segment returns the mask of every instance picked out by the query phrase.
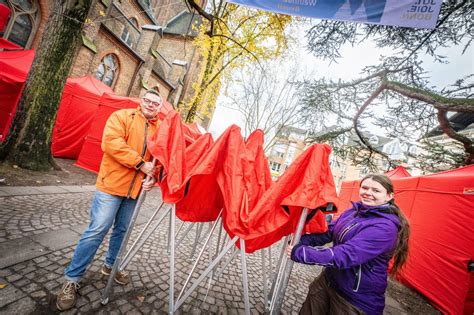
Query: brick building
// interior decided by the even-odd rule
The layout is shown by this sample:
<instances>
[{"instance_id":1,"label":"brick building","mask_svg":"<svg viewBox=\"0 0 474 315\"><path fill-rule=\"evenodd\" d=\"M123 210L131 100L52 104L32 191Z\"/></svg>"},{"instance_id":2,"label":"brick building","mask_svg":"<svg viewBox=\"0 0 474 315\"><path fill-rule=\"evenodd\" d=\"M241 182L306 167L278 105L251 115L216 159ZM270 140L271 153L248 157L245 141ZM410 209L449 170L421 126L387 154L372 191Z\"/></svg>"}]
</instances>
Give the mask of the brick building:
<instances>
[{"instance_id":1,"label":"brick building","mask_svg":"<svg viewBox=\"0 0 474 315\"><path fill-rule=\"evenodd\" d=\"M74 77L92 75L112 88L117 95L128 96L139 96L142 90L158 86L164 97L175 106L187 101L193 95L192 84L199 72L200 57L191 41L197 35L193 26L201 24L200 16L189 13L184 1L158 0L95 0L83 30L82 45L78 50L69 76ZM0 36L9 40L27 49L34 49L38 46L51 11L53 0L0 0L0 2L8 6L12 12L5 28Z\"/></svg>"}]
</instances>

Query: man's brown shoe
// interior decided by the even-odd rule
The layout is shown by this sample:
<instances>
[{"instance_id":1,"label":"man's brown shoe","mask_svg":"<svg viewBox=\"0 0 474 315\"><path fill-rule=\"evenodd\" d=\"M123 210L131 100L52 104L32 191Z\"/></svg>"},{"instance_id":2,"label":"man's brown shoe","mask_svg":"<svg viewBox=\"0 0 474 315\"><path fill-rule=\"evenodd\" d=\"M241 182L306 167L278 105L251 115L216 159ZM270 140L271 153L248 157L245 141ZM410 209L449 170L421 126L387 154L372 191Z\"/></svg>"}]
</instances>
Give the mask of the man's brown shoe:
<instances>
[{"instance_id":1,"label":"man's brown shoe","mask_svg":"<svg viewBox=\"0 0 474 315\"><path fill-rule=\"evenodd\" d=\"M129 283L130 281L128 274L122 271L117 271L117 272L114 279L115 281L116 282L121 285L125 285ZM106 267L108 266L103 265L101 269L101 273L104 275L109 276L112 270L113 269Z\"/></svg>"},{"instance_id":2,"label":"man's brown shoe","mask_svg":"<svg viewBox=\"0 0 474 315\"><path fill-rule=\"evenodd\" d=\"M75 304L77 299L77 292L80 286L77 282L74 282L68 281L63 285L61 290L57 296L57 300L56 305L58 309L58 310L63 311L71 309Z\"/></svg>"}]
</instances>

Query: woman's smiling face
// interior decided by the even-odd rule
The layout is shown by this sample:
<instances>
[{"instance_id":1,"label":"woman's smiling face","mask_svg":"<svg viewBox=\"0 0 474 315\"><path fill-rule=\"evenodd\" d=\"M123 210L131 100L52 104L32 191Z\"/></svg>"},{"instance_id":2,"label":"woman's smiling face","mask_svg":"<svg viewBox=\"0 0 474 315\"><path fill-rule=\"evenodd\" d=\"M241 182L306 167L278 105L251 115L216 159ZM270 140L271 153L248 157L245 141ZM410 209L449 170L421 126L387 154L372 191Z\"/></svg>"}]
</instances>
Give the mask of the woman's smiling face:
<instances>
[{"instance_id":1,"label":"woman's smiling face","mask_svg":"<svg viewBox=\"0 0 474 315\"><path fill-rule=\"evenodd\" d=\"M393 198L393 193L388 193L387 189L379 183L371 178L367 178L361 183L359 191L359 195L362 203L366 205L373 206L381 205L386 203Z\"/></svg>"}]
</instances>

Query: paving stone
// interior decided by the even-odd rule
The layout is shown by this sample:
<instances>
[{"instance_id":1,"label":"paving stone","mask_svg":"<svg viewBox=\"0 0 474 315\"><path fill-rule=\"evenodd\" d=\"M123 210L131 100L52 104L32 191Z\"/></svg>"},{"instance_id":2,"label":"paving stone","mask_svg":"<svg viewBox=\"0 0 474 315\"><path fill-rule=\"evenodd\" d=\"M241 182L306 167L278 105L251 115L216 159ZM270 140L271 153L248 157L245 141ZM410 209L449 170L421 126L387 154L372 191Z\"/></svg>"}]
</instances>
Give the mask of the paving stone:
<instances>
[{"instance_id":1,"label":"paving stone","mask_svg":"<svg viewBox=\"0 0 474 315\"><path fill-rule=\"evenodd\" d=\"M3 307L21 299L27 295L18 288L14 287L11 283L3 283L7 286L5 288L1 289L0 300L0 314L1 312Z\"/></svg>"},{"instance_id":2,"label":"paving stone","mask_svg":"<svg viewBox=\"0 0 474 315\"><path fill-rule=\"evenodd\" d=\"M31 259L44 255L46 248L41 246L30 239L25 237L13 240L6 242L0 243L0 252L3 254L0 258L0 269Z\"/></svg>"},{"instance_id":3,"label":"paving stone","mask_svg":"<svg viewBox=\"0 0 474 315\"><path fill-rule=\"evenodd\" d=\"M2 186L4 187L0 187L0 191L9 195L10 196L16 196L31 195L42 194L42 192L36 188L34 187L21 186L17 187L8 187Z\"/></svg>"},{"instance_id":4,"label":"paving stone","mask_svg":"<svg viewBox=\"0 0 474 315\"><path fill-rule=\"evenodd\" d=\"M29 314L34 312L37 308L37 304L34 300L29 297L18 297L15 301L9 304L5 307L3 309L0 305L0 313L7 314ZM1 297L0 300L1 302Z\"/></svg>"}]
</instances>

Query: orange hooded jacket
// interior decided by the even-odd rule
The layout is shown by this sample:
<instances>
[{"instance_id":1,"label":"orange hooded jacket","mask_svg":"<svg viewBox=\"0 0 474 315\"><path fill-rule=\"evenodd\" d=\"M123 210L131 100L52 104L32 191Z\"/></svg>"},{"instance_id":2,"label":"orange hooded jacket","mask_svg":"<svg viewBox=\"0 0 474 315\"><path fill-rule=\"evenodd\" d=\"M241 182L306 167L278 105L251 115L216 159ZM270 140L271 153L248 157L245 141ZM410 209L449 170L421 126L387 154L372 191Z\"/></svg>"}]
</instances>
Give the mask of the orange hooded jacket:
<instances>
[{"instance_id":1,"label":"orange hooded jacket","mask_svg":"<svg viewBox=\"0 0 474 315\"><path fill-rule=\"evenodd\" d=\"M104 129L101 147L104 153L96 183L96 188L103 192L118 196L136 198L141 190L141 185L144 178L145 174L135 167L142 161L151 161L151 155L146 146L146 139L148 135L153 135L157 128L157 120L147 120L143 115L139 106L135 109L125 109L114 112L108 120Z\"/></svg>"}]
</instances>

